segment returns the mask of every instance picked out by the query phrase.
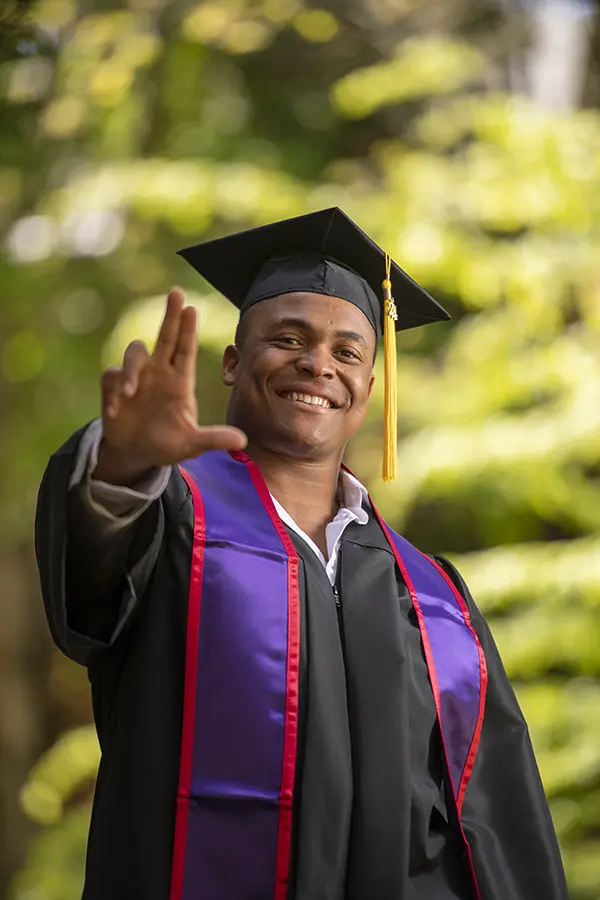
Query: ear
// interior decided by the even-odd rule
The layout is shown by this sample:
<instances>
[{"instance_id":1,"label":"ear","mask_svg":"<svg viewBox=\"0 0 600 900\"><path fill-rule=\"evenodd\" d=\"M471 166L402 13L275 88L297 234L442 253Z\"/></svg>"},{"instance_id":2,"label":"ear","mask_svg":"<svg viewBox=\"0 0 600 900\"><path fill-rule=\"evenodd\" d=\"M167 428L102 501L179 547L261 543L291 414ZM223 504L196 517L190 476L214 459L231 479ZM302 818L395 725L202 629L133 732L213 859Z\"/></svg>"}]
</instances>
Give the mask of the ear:
<instances>
[{"instance_id":1,"label":"ear","mask_svg":"<svg viewBox=\"0 0 600 900\"><path fill-rule=\"evenodd\" d=\"M238 366L240 358L238 348L234 345L228 345L225 349L222 362L222 380L223 384L229 387L234 386L236 379Z\"/></svg>"},{"instance_id":2,"label":"ear","mask_svg":"<svg viewBox=\"0 0 600 900\"><path fill-rule=\"evenodd\" d=\"M374 385L375 379L375 375L373 372L370 377L368 389L368 397L370 397Z\"/></svg>"}]
</instances>

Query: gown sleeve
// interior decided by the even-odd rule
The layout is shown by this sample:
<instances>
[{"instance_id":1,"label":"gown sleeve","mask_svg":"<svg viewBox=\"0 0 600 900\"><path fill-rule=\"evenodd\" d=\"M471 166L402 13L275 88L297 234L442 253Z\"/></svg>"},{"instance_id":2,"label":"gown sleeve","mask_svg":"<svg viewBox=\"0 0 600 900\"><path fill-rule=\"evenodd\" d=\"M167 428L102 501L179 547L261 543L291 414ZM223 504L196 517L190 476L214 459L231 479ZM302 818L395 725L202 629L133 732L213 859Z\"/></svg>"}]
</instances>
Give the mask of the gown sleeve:
<instances>
[{"instance_id":1,"label":"gown sleeve","mask_svg":"<svg viewBox=\"0 0 600 900\"><path fill-rule=\"evenodd\" d=\"M162 542L164 530L164 512L162 499L154 502L131 524L112 530L87 504L79 485L70 488L80 443L86 429L80 429L51 458L44 474L38 497L35 531L36 554L45 609L53 639L62 652L81 665L89 665L91 659L111 648L130 625L152 575ZM171 478L184 483L178 473Z\"/></svg>"},{"instance_id":2,"label":"gown sleeve","mask_svg":"<svg viewBox=\"0 0 600 900\"><path fill-rule=\"evenodd\" d=\"M472 623L481 643L487 661L488 681L485 711L480 743L472 775L466 791L462 815L463 826L472 850L473 860L482 900L568 900L568 892L559 847L526 723L489 628L458 571L445 558L437 558L459 589L470 610Z\"/></svg>"}]
</instances>

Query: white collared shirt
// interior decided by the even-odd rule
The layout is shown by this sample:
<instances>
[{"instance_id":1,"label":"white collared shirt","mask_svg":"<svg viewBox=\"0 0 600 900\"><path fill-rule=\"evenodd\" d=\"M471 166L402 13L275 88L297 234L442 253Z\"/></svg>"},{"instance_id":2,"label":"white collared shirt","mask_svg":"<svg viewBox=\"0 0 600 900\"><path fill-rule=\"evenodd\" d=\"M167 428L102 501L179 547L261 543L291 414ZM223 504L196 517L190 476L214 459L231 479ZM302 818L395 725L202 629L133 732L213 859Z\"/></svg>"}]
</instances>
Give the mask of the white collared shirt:
<instances>
[{"instance_id":1,"label":"white collared shirt","mask_svg":"<svg viewBox=\"0 0 600 900\"><path fill-rule=\"evenodd\" d=\"M70 487L81 484L83 500L89 508L106 522L106 528L114 531L133 523L165 490L170 476L171 468L166 466L151 473L133 489L109 484L88 478L97 465L98 451L102 436L102 421L98 419L91 423L82 437L70 482ZM350 523L367 524L369 517L367 510L369 503L366 488L353 476L342 469L340 477L344 505L338 511L335 517L326 527L327 560L312 539L306 535L276 499L271 495L278 514L284 523L298 534L309 546L324 567L331 584L335 583L340 544L343 533Z\"/></svg>"},{"instance_id":2,"label":"white collared shirt","mask_svg":"<svg viewBox=\"0 0 600 900\"><path fill-rule=\"evenodd\" d=\"M344 504L338 511L335 517L326 527L327 561L319 548L309 536L305 534L277 500L271 495L277 512L284 523L292 529L308 544L324 567L331 584L335 584L340 543L344 531L352 521L362 525L368 522L369 516L364 506L368 504L368 494L363 485L351 474L343 470L340 474L340 480Z\"/></svg>"}]
</instances>

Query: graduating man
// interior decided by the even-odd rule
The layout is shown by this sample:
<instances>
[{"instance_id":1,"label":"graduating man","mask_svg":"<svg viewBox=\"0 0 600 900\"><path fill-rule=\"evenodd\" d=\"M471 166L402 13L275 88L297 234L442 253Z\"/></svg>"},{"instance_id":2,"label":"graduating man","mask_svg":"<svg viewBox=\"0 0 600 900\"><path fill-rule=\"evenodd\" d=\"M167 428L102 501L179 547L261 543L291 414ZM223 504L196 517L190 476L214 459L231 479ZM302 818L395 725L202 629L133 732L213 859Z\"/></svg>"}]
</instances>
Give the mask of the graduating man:
<instances>
[{"instance_id":1,"label":"graduating man","mask_svg":"<svg viewBox=\"0 0 600 900\"><path fill-rule=\"evenodd\" d=\"M338 209L330 209L199 245L181 254L241 311L235 342L224 351L222 377L231 390L226 427L199 427L197 420L195 311L173 290L153 353L136 341L127 348L122 365L102 376L102 417L78 432L51 458L40 491L36 529L37 552L45 605L53 637L63 652L88 668L102 754L90 830L84 897L88 900L557 900L568 897L558 848L528 731L488 629L458 572L444 559L425 556L382 521L363 487L342 465L343 450L364 419L372 384L377 341L384 333L386 361L386 477L392 477L395 454L395 332L449 316Z\"/></svg>"}]
</instances>

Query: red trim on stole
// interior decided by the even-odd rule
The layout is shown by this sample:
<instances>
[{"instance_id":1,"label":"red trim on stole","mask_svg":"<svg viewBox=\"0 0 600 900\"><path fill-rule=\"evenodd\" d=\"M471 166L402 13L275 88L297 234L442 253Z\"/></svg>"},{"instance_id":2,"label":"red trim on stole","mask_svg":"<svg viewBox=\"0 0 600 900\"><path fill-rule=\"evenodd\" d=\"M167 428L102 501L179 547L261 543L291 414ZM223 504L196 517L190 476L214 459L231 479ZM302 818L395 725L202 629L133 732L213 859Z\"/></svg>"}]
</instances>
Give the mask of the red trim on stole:
<instances>
[{"instance_id":1,"label":"red trim on stole","mask_svg":"<svg viewBox=\"0 0 600 900\"><path fill-rule=\"evenodd\" d=\"M181 466L179 469L191 492L194 506L194 527L190 577L186 639L184 692L180 759L170 892L168 900L180 900L183 892L189 802L193 753L198 655L199 647L200 609L206 531L203 502L201 494L195 482Z\"/></svg>"},{"instance_id":2,"label":"red trim on stole","mask_svg":"<svg viewBox=\"0 0 600 900\"><path fill-rule=\"evenodd\" d=\"M441 724L441 707L440 690L431 647L422 610L413 584L407 569L391 537L388 527L376 509L370 497L369 499L374 513L383 531L394 554L396 561L407 587L418 620L421 637L435 704L438 720L440 724L440 730L444 754L448 762L448 756ZM448 763L446 767L449 780L452 784ZM453 793L456 797L453 785L452 786Z\"/></svg>"},{"instance_id":3,"label":"red trim on stole","mask_svg":"<svg viewBox=\"0 0 600 900\"><path fill-rule=\"evenodd\" d=\"M282 774L280 794L274 900L287 900L292 830L292 810L296 763L298 722L300 643L300 612L298 576L299 560L295 547L277 512L264 479L256 463L242 451L230 452L233 459L245 464L257 493L269 515L288 556L288 634L286 680L286 700Z\"/></svg>"},{"instance_id":4,"label":"red trim on stole","mask_svg":"<svg viewBox=\"0 0 600 900\"><path fill-rule=\"evenodd\" d=\"M432 650L430 644L425 621L414 586L399 552L392 539L386 524L378 512L371 498L369 497L373 511L386 536L406 585L418 620L425 658L427 666L438 719L443 750L446 761L446 771L455 799L458 795L453 786L448 759L449 759L442 726L440 693ZM467 853L472 881L476 896L476 900L482 900L475 872L471 849L460 818L460 810L457 803L457 817L460 830ZM480 701L479 717L477 722L478 734L477 744L474 748L475 739L473 739L468 756L470 760L472 756L471 771L477 748L483 717L482 713L483 709ZM481 668L482 652L477 640L479 659ZM465 610L465 605L461 598L460 608L464 616ZM470 618L466 618L466 624L470 627ZM429 557L424 556L429 562L433 562ZM464 779L464 771L461 780L461 786ZM483 683L479 692L483 693ZM446 577L447 582L452 582ZM455 596L458 592L454 589Z\"/></svg>"},{"instance_id":5,"label":"red trim on stole","mask_svg":"<svg viewBox=\"0 0 600 900\"><path fill-rule=\"evenodd\" d=\"M476 632L472 624L469 610L459 590L443 568L433 559L426 557L435 567L453 592L468 628L473 636L478 653L480 673L480 700L477 720L471 744L460 782L457 799L457 807L460 816L463 804L465 792L472 773L480 741L483 724L488 681L487 665L484 652Z\"/></svg>"}]
</instances>

